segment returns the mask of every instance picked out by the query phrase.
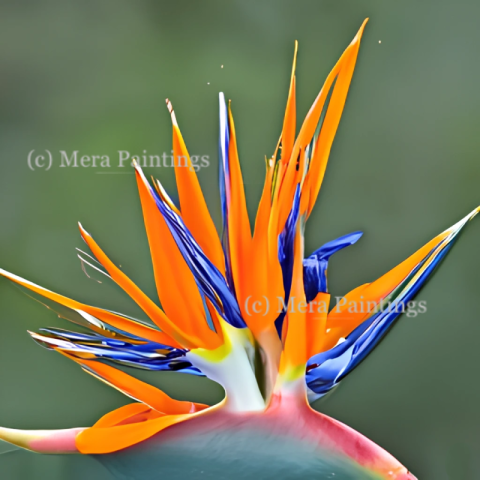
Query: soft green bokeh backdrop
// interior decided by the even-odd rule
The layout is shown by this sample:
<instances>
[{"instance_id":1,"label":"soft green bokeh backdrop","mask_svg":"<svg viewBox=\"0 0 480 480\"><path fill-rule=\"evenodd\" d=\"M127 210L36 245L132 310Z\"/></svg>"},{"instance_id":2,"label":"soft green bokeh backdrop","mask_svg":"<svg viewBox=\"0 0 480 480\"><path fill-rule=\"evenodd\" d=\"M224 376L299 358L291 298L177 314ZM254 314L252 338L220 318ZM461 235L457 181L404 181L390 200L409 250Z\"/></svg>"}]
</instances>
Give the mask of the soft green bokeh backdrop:
<instances>
[{"instance_id":1,"label":"soft green bokeh backdrop","mask_svg":"<svg viewBox=\"0 0 480 480\"><path fill-rule=\"evenodd\" d=\"M156 294L133 174L98 175L93 168L59 168L60 150L88 155L109 155L116 165L119 151L160 153L171 149L171 126L163 98L170 97L191 153L210 156L211 165L198 173L218 226L220 216L217 189L218 91L232 99L250 213L254 212L263 184L263 157L272 153L280 131L295 38L300 42L297 76L299 117L303 118L327 74L366 16L370 16L347 104L335 142L321 195L307 230L307 252L327 241L357 229L366 232L359 244L334 257L329 273L331 291L338 296L381 275L480 203L479 81L480 77L480 4L473 0L390 1L386 0L206 1L59 1L15 2L3 0L0 22L1 113L0 148L0 266L76 299L136 315L138 311L117 289L91 281L82 273L74 248L82 246L75 223L80 220L106 250L152 297ZM381 345L332 395L317 403L316 407L355 428L383 446L423 480L463 480L480 478L480 429L479 268L480 223L472 223L420 297L428 303L428 312L415 318L402 317ZM90 425L103 414L129 400L81 371L76 365L33 344L25 330L68 325L3 280L0 284L0 425L21 428L59 428ZM21 452L0 456L0 479L110 479L109 474L90 457L43 457ZM222 389L207 380L168 374L141 374L176 397L212 402L221 398ZM49 171L30 171L26 155L51 150L55 163ZM172 169L149 169L173 191ZM111 172L126 171L112 166Z\"/></svg>"}]
</instances>

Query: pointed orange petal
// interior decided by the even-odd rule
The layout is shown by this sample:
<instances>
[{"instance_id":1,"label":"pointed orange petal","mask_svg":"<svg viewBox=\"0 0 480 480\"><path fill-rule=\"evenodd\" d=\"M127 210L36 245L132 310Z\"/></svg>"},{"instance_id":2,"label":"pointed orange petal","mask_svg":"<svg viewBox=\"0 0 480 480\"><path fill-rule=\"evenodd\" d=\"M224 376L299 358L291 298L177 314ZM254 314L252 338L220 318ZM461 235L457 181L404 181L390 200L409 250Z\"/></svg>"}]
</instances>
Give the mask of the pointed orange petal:
<instances>
[{"instance_id":1,"label":"pointed orange petal","mask_svg":"<svg viewBox=\"0 0 480 480\"><path fill-rule=\"evenodd\" d=\"M126 395L147 405L157 411L167 414L175 414L192 413L207 408L206 405L185 401L181 401L173 399L161 390L153 386L133 377L122 371L109 365L97 361L78 358L72 354L57 350L61 354L81 365L85 370L109 385L117 389Z\"/></svg>"},{"instance_id":2,"label":"pointed orange petal","mask_svg":"<svg viewBox=\"0 0 480 480\"><path fill-rule=\"evenodd\" d=\"M169 319L161 309L131 280L110 260L86 230L79 223L79 226L82 237L98 260L105 268L112 278L140 307L157 326L166 334L182 345L187 348L195 348L195 340L187 335Z\"/></svg>"},{"instance_id":3,"label":"pointed orange petal","mask_svg":"<svg viewBox=\"0 0 480 480\"><path fill-rule=\"evenodd\" d=\"M319 192L331 146L344 106L357 56L361 37L367 20L365 20L355 38L343 54L328 77L323 87L309 111L303 123L290 155L283 169L280 165L273 198L272 212L270 220L271 240L274 244L277 235L281 232L290 211L297 184L303 182L306 168L309 167L309 177L306 185L309 191L304 188L302 192L302 197L308 197L308 208L306 199L302 199L302 214L305 208L309 214ZM330 101L310 163L305 162L304 157L307 147L311 142L319 123L326 99L335 80L335 84Z\"/></svg>"},{"instance_id":4,"label":"pointed orange petal","mask_svg":"<svg viewBox=\"0 0 480 480\"><path fill-rule=\"evenodd\" d=\"M218 234L207 207L199 182L177 122L176 117L171 103L167 98L167 105L171 114L173 129L173 140L174 166L182 216L185 223L199 245L210 260L223 275L225 272L225 265L223 251Z\"/></svg>"},{"instance_id":5,"label":"pointed orange petal","mask_svg":"<svg viewBox=\"0 0 480 480\"><path fill-rule=\"evenodd\" d=\"M222 344L222 339L208 325L203 302L194 277L183 257L151 193L151 188L140 169L136 169L136 175L146 230L150 248L156 286L161 304L167 315L183 333L188 334L199 348L215 349Z\"/></svg>"},{"instance_id":6,"label":"pointed orange petal","mask_svg":"<svg viewBox=\"0 0 480 480\"><path fill-rule=\"evenodd\" d=\"M295 140L296 128L296 94L295 90L296 84L295 74L298 46L298 42L295 40L294 55L289 91L286 108L282 132L282 143L281 160L284 164L288 162L290 158Z\"/></svg>"},{"instance_id":7,"label":"pointed orange petal","mask_svg":"<svg viewBox=\"0 0 480 480\"><path fill-rule=\"evenodd\" d=\"M104 428L91 428L83 430L75 439L75 443L78 450L84 454L105 454L115 452L139 443L151 437L166 428L172 425L189 419L192 415L185 414L181 415L171 415L163 416L159 418L137 423Z\"/></svg>"},{"instance_id":8,"label":"pointed orange petal","mask_svg":"<svg viewBox=\"0 0 480 480\"><path fill-rule=\"evenodd\" d=\"M88 314L112 327L142 338L158 343L169 345L178 348L182 346L168 336L161 332L144 324L103 309L84 304L58 294L8 272L0 268L0 274L20 285L52 301L76 311ZM101 324L97 326L93 323L89 323L89 328L103 335L111 337L116 336L115 332L110 331L102 328Z\"/></svg>"},{"instance_id":9,"label":"pointed orange petal","mask_svg":"<svg viewBox=\"0 0 480 480\"><path fill-rule=\"evenodd\" d=\"M302 184L305 166L305 149L300 147L299 151L295 148L293 152L297 154L295 159L292 157L286 168L283 178L277 180L278 187L278 194L273 199L269 227L270 247L272 251L276 249L278 236L282 231L291 209L297 185Z\"/></svg>"},{"instance_id":10,"label":"pointed orange petal","mask_svg":"<svg viewBox=\"0 0 480 480\"><path fill-rule=\"evenodd\" d=\"M238 156L237 143L234 123L230 101L228 107L228 116L230 136L229 149L229 177L225 180L230 182L230 186L229 190L230 194L229 203L227 207L228 213L227 218L228 224L230 255L232 270L232 274L235 286L236 295L241 309L244 307L247 285L247 272L251 267L249 262L250 258L252 238L245 196L244 185Z\"/></svg>"},{"instance_id":11,"label":"pointed orange petal","mask_svg":"<svg viewBox=\"0 0 480 480\"><path fill-rule=\"evenodd\" d=\"M275 154L273 158L268 160L266 158L266 174L264 186L258 208L255 222L255 226L253 240L254 244L257 245L262 242L267 232L271 207L272 184L274 171L274 162Z\"/></svg>"},{"instance_id":12,"label":"pointed orange petal","mask_svg":"<svg viewBox=\"0 0 480 480\"><path fill-rule=\"evenodd\" d=\"M274 179L282 162L276 162L277 154L281 140L279 140L274 155L266 163L266 175L264 187L257 213L251 251L250 268L248 272L247 293L248 302L251 306L256 302L262 306L260 313L251 312L245 314L245 320L248 326L258 340L265 333L270 331L276 318L278 317L277 306L279 299L284 297L284 292L281 267L278 258L278 249L276 241L271 235L272 211L272 192Z\"/></svg>"},{"instance_id":13,"label":"pointed orange petal","mask_svg":"<svg viewBox=\"0 0 480 480\"><path fill-rule=\"evenodd\" d=\"M363 32L368 19L366 19L363 23L353 41L345 51L341 58L328 77L322 90L317 98L311 111L316 121L306 125L304 133L305 137L311 139L312 137L329 91L334 79L337 74L336 81L314 151L310 166L312 183L311 187L309 213L313 208L321 186L333 141L338 127L345 103L353 74Z\"/></svg>"}]
</instances>

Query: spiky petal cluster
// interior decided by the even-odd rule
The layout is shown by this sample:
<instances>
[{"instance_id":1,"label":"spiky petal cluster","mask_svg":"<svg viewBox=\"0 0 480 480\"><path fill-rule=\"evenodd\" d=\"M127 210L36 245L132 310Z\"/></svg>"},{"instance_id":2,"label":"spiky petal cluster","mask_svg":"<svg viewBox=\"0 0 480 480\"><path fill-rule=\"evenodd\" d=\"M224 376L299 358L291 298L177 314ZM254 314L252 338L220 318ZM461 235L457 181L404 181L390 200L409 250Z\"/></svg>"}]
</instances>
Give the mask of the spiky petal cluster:
<instances>
[{"instance_id":1,"label":"spiky petal cluster","mask_svg":"<svg viewBox=\"0 0 480 480\"><path fill-rule=\"evenodd\" d=\"M300 411L299 418L312 417L305 397L317 398L332 389L368 355L447 252L466 223L477 214L478 208L376 281L358 287L346 295L344 304L331 309L326 277L329 256L361 238L358 231L328 243L304 259L304 228L318 195L355 66L365 22L334 67L296 135L295 80L296 48L283 127L274 155L266 161L266 177L252 235L247 209L231 107L220 93L220 189L224 231L220 239L209 212L170 102L166 100L172 119L174 164L180 204L177 208L158 181L149 182L138 164L134 166L161 308L144 293L107 255L80 224L80 232L92 255L82 252L82 262L100 271L120 286L143 310L152 323L146 323L115 312L79 303L0 269L1 274L42 297L42 301L65 318L85 328L80 332L49 328L31 334L36 341L78 363L86 371L137 401L102 417L92 428L52 432L21 432L2 428L0 437L32 450L100 454L117 451L148 439L168 427L221 410L233 414L280 411L292 415L292 407ZM152 370L170 370L206 376L220 383L226 391L225 401L214 407L172 399L160 390L137 379L117 367L121 365ZM324 416L316 416L312 423L323 429L325 444L389 478L412 478L400 464L358 434ZM365 310L351 307L357 303L376 306ZM384 300L391 308L376 308ZM257 369L259 355L263 368Z\"/></svg>"}]
</instances>

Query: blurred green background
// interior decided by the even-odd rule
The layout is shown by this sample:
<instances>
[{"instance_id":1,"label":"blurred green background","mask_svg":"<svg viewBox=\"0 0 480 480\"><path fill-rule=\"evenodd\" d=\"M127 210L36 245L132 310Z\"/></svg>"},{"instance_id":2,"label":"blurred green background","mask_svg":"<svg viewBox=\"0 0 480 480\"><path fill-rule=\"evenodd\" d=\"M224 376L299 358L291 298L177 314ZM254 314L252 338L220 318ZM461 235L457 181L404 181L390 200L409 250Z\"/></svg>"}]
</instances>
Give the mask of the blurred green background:
<instances>
[{"instance_id":1,"label":"blurred green background","mask_svg":"<svg viewBox=\"0 0 480 480\"><path fill-rule=\"evenodd\" d=\"M307 253L331 239L355 230L366 232L359 243L332 259L329 271L331 293L340 296L359 284L372 281L480 204L480 155L479 31L480 3L470 0L389 1L385 0L169 1L126 0L17 2L1 0L0 31L0 266L75 299L135 315L142 315L117 288L88 279L81 270L74 247L82 247L76 224L79 219L113 258L153 298L155 294L147 244L133 174L117 174L118 151L158 153L171 150L171 124L163 99L170 97L191 154L209 155L211 165L198 173L217 225L220 219L217 186L218 91L232 99L250 213L254 211L262 189L264 156L272 153L281 128L295 38L300 42L297 76L298 115L303 118L328 73L365 18L370 16L352 85L317 206L307 228ZM478 253L480 222L472 223L418 299L427 300L428 312L413 319L403 316L383 342L333 394L315 404L318 409L352 426L392 453L422 480L480 479L480 379L479 318L480 257ZM0 425L17 428L61 428L92 425L100 416L130 400L84 373L75 364L33 344L25 330L68 325L4 280L0 282ZM110 475L90 457L40 456L20 451L0 456L0 479L111 479ZM166 373L144 373L140 375L176 397L211 403L222 398L222 389L207 380ZM99 168L60 168L60 150L87 155L110 155L112 174L98 174ZM31 149L40 154L48 148L55 162L49 171L28 169L27 156ZM147 169L174 192L172 168Z\"/></svg>"}]
</instances>

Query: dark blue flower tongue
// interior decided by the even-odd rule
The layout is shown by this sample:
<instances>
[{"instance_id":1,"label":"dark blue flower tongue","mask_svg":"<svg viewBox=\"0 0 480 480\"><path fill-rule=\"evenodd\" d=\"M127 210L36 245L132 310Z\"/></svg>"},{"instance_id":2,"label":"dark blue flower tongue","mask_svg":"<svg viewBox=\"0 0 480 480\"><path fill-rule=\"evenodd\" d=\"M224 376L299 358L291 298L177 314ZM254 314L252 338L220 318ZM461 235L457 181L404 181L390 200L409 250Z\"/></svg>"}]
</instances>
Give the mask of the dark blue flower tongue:
<instances>
[{"instance_id":1,"label":"dark blue flower tongue","mask_svg":"<svg viewBox=\"0 0 480 480\"><path fill-rule=\"evenodd\" d=\"M278 237L278 257L282 271L284 291L284 305L288 305L290 294L292 280L294 259L294 245L295 233L300 212L300 186L297 185L293 202L292 208L286 221L284 229ZM285 308L276 319L275 324L279 337L282 337L283 322L286 314Z\"/></svg>"},{"instance_id":2,"label":"dark blue flower tongue","mask_svg":"<svg viewBox=\"0 0 480 480\"><path fill-rule=\"evenodd\" d=\"M91 334L76 332L55 328L40 329L39 333L29 332L35 341L46 348L60 350L80 359L85 358L108 361L130 367L148 370L161 371L178 371L198 375L203 375L198 369L192 366L185 356L187 350L174 348L170 346L153 342L137 337L125 334L116 338L109 338L95 333Z\"/></svg>"},{"instance_id":3,"label":"dark blue flower tongue","mask_svg":"<svg viewBox=\"0 0 480 480\"><path fill-rule=\"evenodd\" d=\"M304 283L307 303L313 301L319 292L328 293L327 284L327 277L328 261L333 254L344 248L356 243L363 233L359 231L345 235L327 243L318 249L311 255L303 261L304 271Z\"/></svg>"}]
</instances>

